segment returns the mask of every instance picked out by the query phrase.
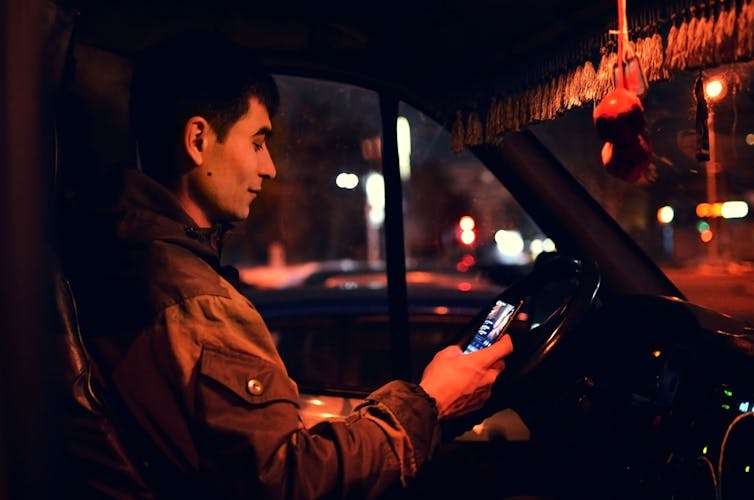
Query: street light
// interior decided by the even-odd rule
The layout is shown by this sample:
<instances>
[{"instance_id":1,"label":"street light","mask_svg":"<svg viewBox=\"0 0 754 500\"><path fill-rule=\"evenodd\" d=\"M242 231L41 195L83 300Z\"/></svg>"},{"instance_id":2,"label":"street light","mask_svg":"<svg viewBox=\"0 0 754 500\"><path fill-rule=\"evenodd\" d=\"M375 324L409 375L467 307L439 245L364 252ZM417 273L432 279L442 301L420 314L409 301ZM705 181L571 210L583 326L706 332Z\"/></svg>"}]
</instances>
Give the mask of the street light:
<instances>
[{"instance_id":1,"label":"street light","mask_svg":"<svg viewBox=\"0 0 754 500\"><path fill-rule=\"evenodd\" d=\"M366 196L367 253L367 260L371 265L380 261L380 253L379 230L385 218L385 196L384 179L381 173L375 172L370 172L366 177L364 184Z\"/></svg>"},{"instance_id":2,"label":"street light","mask_svg":"<svg viewBox=\"0 0 754 500\"><path fill-rule=\"evenodd\" d=\"M717 202L717 175L720 167L717 161L716 150L716 138L714 118L714 108L713 103L723 98L727 92L725 82L720 78L713 78L704 84L704 97L709 102L708 111L707 124L709 143L709 159L706 165L706 186L707 202L711 204ZM714 228L711 234L713 236L707 241L708 245L708 258L713 264L718 262L719 220L713 219Z\"/></svg>"},{"instance_id":3,"label":"street light","mask_svg":"<svg viewBox=\"0 0 754 500\"><path fill-rule=\"evenodd\" d=\"M666 205L658 209L656 217L661 226L663 249L666 257L672 258L674 253L674 232L672 224L671 224L674 219L675 215L674 209L670 205Z\"/></svg>"},{"instance_id":4,"label":"street light","mask_svg":"<svg viewBox=\"0 0 754 500\"><path fill-rule=\"evenodd\" d=\"M725 96L726 87L721 79L717 78L707 82L704 89L706 97L713 100L718 100Z\"/></svg>"}]
</instances>

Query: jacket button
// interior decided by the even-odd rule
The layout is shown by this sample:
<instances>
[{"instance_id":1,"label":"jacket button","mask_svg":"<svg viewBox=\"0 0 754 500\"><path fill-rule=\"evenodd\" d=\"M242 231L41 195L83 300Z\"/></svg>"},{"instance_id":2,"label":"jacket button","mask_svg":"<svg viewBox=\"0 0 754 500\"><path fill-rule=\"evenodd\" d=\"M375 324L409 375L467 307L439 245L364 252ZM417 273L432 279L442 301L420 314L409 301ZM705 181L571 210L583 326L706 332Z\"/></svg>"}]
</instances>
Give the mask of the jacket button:
<instances>
[{"instance_id":1,"label":"jacket button","mask_svg":"<svg viewBox=\"0 0 754 500\"><path fill-rule=\"evenodd\" d=\"M255 379L249 379L247 382L247 390L251 395L258 396L262 394L264 389L263 384L259 380Z\"/></svg>"}]
</instances>

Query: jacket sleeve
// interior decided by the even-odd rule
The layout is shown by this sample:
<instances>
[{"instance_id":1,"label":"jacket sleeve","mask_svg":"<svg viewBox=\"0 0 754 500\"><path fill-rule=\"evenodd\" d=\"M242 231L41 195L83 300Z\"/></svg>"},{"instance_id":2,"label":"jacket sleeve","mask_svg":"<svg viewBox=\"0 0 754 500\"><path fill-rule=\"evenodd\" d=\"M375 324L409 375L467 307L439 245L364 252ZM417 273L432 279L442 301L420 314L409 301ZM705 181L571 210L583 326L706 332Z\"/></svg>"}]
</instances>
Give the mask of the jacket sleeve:
<instances>
[{"instance_id":1,"label":"jacket sleeve","mask_svg":"<svg viewBox=\"0 0 754 500\"><path fill-rule=\"evenodd\" d=\"M195 376L185 376L187 397L191 404L201 471L213 483L234 497L262 494L269 498L375 497L397 481L407 484L431 454L438 441L437 410L433 400L417 385L399 381L392 382L376 390L346 418L324 421L308 429L303 424L299 415L299 397L296 385L288 376L276 352L268 352L271 339L269 332L253 306L220 298L213 298L197 304L198 311L186 304L175 318L198 344L199 356L193 369L183 359L183 374L193 371Z\"/></svg>"}]
</instances>

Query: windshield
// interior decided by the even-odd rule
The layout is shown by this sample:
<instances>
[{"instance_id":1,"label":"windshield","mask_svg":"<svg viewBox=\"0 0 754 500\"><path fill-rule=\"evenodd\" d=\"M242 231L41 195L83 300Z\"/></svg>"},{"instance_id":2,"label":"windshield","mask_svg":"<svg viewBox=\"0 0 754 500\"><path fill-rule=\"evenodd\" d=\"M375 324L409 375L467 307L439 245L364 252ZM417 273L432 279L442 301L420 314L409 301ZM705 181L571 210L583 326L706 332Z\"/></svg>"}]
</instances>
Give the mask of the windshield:
<instances>
[{"instance_id":1,"label":"windshield","mask_svg":"<svg viewBox=\"0 0 754 500\"><path fill-rule=\"evenodd\" d=\"M669 79L652 83L643 102L647 134L653 154L651 164L638 181L631 183L608 174L602 164L600 153L603 146L594 126L592 105L569 111L555 120L533 125L531 129L621 226L647 252L690 301L744 319L754 320L754 220L750 211L754 201L754 64L748 61L701 72L701 84L712 91L701 104L695 97L695 87L700 71L685 71L672 74ZM708 120L697 121L697 107L706 102L709 114Z\"/></svg>"}]
</instances>

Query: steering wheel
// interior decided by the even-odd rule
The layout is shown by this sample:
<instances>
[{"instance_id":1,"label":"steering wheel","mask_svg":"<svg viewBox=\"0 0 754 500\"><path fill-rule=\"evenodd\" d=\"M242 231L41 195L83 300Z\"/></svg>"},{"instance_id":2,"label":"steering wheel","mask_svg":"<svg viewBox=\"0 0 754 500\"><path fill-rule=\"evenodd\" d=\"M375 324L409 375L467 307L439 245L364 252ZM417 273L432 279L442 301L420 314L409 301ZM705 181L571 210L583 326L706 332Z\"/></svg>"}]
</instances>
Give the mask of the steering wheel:
<instances>
[{"instance_id":1,"label":"steering wheel","mask_svg":"<svg viewBox=\"0 0 754 500\"><path fill-rule=\"evenodd\" d=\"M540 254L531 273L506 288L496 297L494 302L501 301L514 305L522 303L519 315L524 312L529 318L530 328L526 330L513 328L508 330L515 350L506 360L506 368L501 376L507 381L516 380L529 374L543 362L592 305L601 282L600 276L595 264L555 253L550 254ZM483 309L470 324L470 330L466 332L462 338L462 347L466 345L487 316L489 309ZM554 303L547 305L546 311L539 322L536 307L554 298Z\"/></svg>"},{"instance_id":2,"label":"steering wheel","mask_svg":"<svg viewBox=\"0 0 754 500\"><path fill-rule=\"evenodd\" d=\"M494 412L513 404L518 412L520 403L515 395L521 390L526 397L527 385L534 377L526 378L533 372L553 353L593 305L601 280L596 264L556 253L546 253L539 256L531 272L506 288L470 322L468 327L459 338L462 350L468 344L487 317L488 312L498 300L513 305L522 304L516 316L527 315L524 325L514 323L507 329L515 351L505 359L506 367L493 386L493 394L484 408L455 420L445 422L443 436L445 440L451 440Z\"/></svg>"}]
</instances>

